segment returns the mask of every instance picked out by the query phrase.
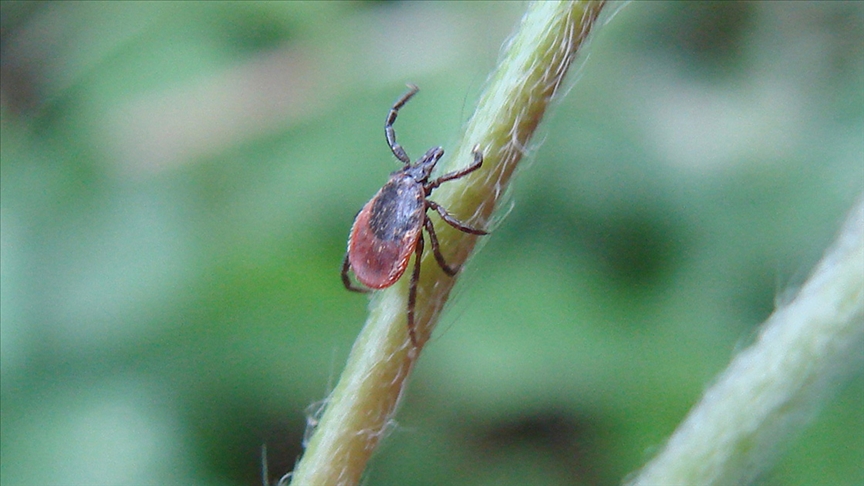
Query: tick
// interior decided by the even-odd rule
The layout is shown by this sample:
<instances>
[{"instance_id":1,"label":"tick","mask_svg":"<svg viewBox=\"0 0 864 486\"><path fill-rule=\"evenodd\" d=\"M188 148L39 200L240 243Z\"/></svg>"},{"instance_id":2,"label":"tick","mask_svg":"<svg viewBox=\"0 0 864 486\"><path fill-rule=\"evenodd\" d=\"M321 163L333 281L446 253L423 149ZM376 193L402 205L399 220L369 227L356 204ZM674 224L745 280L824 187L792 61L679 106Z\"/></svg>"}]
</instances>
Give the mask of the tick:
<instances>
[{"instance_id":1,"label":"tick","mask_svg":"<svg viewBox=\"0 0 864 486\"><path fill-rule=\"evenodd\" d=\"M357 214L350 233L347 250L342 267L342 279L346 289L357 292L368 292L372 289L382 289L391 286L404 274L412 253L416 256L410 280L407 308L407 321L410 338L415 347L418 343L414 323L417 289L420 273L420 262L424 249L423 228L428 233L435 259L443 271L452 278L461 269L447 264L440 250L434 227L427 213L429 209L436 211L445 222L462 232L478 235L487 235L486 231L471 227L454 218L441 206L428 198L433 190L443 183L460 178L480 168L484 158L478 147L473 149L474 160L471 165L430 180L430 175L444 152L441 147L434 147L414 163L397 142L393 126L399 111L419 90L415 85L409 85L409 91L396 101L390 110L385 122L385 138L392 152L404 165L401 169L391 173L388 181ZM355 278L366 287L356 287L349 277L349 270L353 270Z\"/></svg>"}]
</instances>

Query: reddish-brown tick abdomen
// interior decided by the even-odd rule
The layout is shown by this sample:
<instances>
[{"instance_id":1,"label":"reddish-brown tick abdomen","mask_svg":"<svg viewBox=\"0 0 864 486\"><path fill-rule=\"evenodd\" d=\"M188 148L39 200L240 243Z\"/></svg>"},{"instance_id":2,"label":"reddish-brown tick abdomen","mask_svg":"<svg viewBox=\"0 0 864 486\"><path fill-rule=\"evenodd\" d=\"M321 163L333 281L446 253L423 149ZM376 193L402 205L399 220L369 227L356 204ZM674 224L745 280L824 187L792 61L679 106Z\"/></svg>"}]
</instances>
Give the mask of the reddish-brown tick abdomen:
<instances>
[{"instance_id":1,"label":"reddish-brown tick abdomen","mask_svg":"<svg viewBox=\"0 0 864 486\"><path fill-rule=\"evenodd\" d=\"M399 279L405 270L411 255L415 250L417 241L423 226L425 214L424 187L408 175L396 172L391 178L363 208L358 214L352 227L348 248L348 258L357 280L369 288L378 289L389 287Z\"/></svg>"}]
</instances>

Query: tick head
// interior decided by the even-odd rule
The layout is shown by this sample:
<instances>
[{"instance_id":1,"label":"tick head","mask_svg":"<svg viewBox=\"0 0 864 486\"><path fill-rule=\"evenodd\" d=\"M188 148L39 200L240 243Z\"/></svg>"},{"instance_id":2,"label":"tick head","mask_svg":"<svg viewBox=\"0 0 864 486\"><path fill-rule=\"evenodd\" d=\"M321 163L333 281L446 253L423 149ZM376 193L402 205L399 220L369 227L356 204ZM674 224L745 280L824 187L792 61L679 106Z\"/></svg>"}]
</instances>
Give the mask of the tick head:
<instances>
[{"instance_id":1,"label":"tick head","mask_svg":"<svg viewBox=\"0 0 864 486\"><path fill-rule=\"evenodd\" d=\"M426 152L418 161L408 166L403 169L404 173L420 183L426 182L434 169L437 163L444 153L443 149L440 147L434 147Z\"/></svg>"}]
</instances>

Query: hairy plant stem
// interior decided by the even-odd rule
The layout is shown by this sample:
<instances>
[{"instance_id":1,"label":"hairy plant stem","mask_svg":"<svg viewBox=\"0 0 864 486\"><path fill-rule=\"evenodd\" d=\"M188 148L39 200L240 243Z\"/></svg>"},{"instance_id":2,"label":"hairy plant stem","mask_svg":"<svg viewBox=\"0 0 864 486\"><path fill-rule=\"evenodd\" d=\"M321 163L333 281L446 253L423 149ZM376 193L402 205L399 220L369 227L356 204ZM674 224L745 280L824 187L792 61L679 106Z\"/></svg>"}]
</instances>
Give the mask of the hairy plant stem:
<instances>
[{"instance_id":1,"label":"hairy plant stem","mask_svg":"<svg viewBox=\"0 0 864 486\"><path fill-rule=\"evenodd\" d=\"M630 486L669 485L747 485L769 468L791 436L803 428L849 372L858 369L864 361L864 194L850 213L836 242L817 266L794 300L776 310L764 325L756 342L738 355L670 438L664 450L642 470Z\"/></svg>"},{"instance_id":2,"label":"hairy plant stem","mask_svg":"<svg viewBox=\"0 0 864 486\"><path fill-rule=\"evenodd\" d=\"M531 4L487 84L458 148L442 167L442 173L470 163L472 147L479 146L485 156L483 167L469 176L443 185L434 193L434 199L454 215L471 226L484 227L489 221L550 102L554 99L580 46L584 43L603 6L604 1L577 1L573 2L538 2ZM329 398L325 411L292 478L292 486L356 485L369 459L390 425L411 371L436 322L456 278L445 276L427 250L422 260L415 321L419 347L414 348L408 336L406 322L407 278L403 278L392 287L376 293L372 300L368 319L352 350L339 382ZM452 265L464 264L476 244L476 236L467 235L436 221L436 228L442 251Z\"/></svg>"}]
</instances>

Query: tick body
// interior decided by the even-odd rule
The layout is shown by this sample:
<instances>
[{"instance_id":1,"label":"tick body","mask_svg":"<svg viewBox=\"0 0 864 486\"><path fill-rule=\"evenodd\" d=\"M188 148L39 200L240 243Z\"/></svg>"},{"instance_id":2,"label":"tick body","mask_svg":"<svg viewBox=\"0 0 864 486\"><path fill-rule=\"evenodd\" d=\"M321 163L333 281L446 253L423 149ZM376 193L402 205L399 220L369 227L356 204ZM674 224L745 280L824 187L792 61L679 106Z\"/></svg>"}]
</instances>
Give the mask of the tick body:
<instances>
[{"instance_id":1,"label":"tick body","mask_svg":"<svg viewBox=\"0 0 864 486\"><path fill-rule=\"evenodd\" d=\"M441 147L433 148L413 164L404 150L396 141L393 125L399 110L419 89L410 85L410 90L392 106L385 123L385 137L393 153L403 164L403 168L392 173L388 181L357 215L352 227L342 269L342 280L348 291L367 292L371 289L381 289L391 286L404 274L413 252L415 260L410 282L407 315L409 335L414 345L418 344L414 324L414 313L420 269L420 260L425 246L423 229L428 233L435 259L444 272L450 276L455 276L460 268L449 266L441 253L433 225L427 214L428 209L434 209L444 221L463 232L485 236L485 231L468 226L453 217L442 207L427 197L442 183L460 178L480 168L484 159L478 148L474 148L474 162L467 167L430 180L429 176L444 153ZM349 270L353 270L355 277L364 287L355 287L349 276Z\"/></svg>"}]
</instances>

